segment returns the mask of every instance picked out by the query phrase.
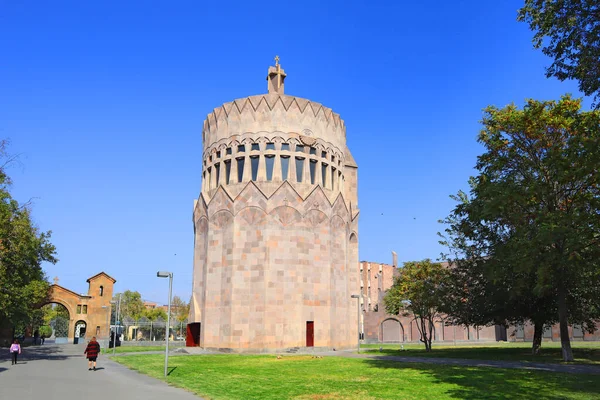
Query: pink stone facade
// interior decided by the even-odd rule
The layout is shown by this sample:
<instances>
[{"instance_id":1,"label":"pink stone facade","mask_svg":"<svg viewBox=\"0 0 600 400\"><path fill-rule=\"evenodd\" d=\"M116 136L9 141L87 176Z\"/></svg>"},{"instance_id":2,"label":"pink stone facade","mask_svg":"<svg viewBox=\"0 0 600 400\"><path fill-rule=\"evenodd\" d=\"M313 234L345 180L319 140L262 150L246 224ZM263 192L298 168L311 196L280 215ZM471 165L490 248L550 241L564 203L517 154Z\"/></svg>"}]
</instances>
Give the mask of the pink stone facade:
<instances>
[{"instance_id":1,"label":"pink stone facade","mask_svg":"<svg viewBox=\"0 0 600 400\"><path fill-rule=\"evenodd\" d=\"M283 69L269 69L269 94L240 99L217 108L208 116L204 126L203 178L201 194L194 204L193 218L195 234L193 292L189 322L199 324L199 337L193 341L201 347L239 352L268 352L311 346L327 349L354 347L358 336L356 301L349 296L359 292L358 249L357 167L346 145L345 126L337 114L317 103L283 94ZM308 339L307 326L311 321L314 328L314 338Z\"/></svg>"},{"instance_id":2,"label":"pink stone facade","mask_svg":"<svg viewBox=\"0 0 600 400\"><path fill-rule=\"evenodd\" d=\"M398 268L392 265L370 262L360 261L361 290L362 298L361 332L365 343L389 343L416 342L420 341L420 335L414 321L409 317L387 314L384 309L383 300L385 293L393 284L394 279L398 274ZM532 341L534 328L530 323L523 326L511 326L507 328L500 326L477 327L471 326L459 326L447 324L439 320L434 327L434 341L443 342L512 341ZM579 326L569 326L569 334L572 341L587 341L600 340L600 329L592 333L584 332ZM542 340L548 341L560 341L559 325L555 325L546 329Z\"/></svg>"}]
</instances>

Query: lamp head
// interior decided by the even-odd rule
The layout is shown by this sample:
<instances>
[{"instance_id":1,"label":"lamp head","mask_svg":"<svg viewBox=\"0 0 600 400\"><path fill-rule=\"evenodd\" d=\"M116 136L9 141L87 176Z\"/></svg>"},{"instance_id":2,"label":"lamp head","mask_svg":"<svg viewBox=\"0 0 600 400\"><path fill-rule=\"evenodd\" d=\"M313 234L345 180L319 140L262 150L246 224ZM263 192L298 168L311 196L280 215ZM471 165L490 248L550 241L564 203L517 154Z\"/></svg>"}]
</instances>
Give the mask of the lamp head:
<instances>
[{"instance_id":1,"label":"lamp head","mask_svg":"<svg viewBox=\"0 0 600 400\"><path fill-rule=\"evenodd\" d=\"M158 271L157 273L157 277L166 278L171 277L172 275L172 273L167 271Z\"/></svg>"},{"instance_id":2,"label":"lamp head","mask_svg":"<svg viewBox=\"0 0 600 400\"><path fill-rule=\"evenodd\" d=\"M351 295L351 298L358 298L361 296L357 295Z\"/></svg>"}]
</instances>

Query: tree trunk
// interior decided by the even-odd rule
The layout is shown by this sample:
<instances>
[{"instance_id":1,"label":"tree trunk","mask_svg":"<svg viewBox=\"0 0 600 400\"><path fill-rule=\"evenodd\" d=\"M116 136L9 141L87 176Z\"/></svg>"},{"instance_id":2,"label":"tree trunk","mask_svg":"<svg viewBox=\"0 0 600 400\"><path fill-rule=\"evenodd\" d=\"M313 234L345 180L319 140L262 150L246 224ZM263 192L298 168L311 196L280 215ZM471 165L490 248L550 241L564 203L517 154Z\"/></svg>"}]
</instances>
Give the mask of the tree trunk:
<instances>
[{"instance_id":1,"label":"tree trunk","mask_svg":"<svg viewBox=\"0 0 600 400\"><path fill-rule=\"evenodd\" d=\"M574 361L574 359L569 337L568 330L568 313L566 299L566 291L563 284L559 284L558 293L558 304L559 322L561 343L562 351L563 361Z\"/></svg>"},{"instance_id":2,"label":"tree trunk","mask_svg":"<svg viewBox=\"0 0 600 400\"><path fill-rule=\"evenodd\" d=\"M430 316L428 322L428 338L429 348L431 352L432 346L432 342L434 334L433 332L434 326L433 322L433 318L434 317Z\"/></svg>"},{"instance_id":3,"label":"tree trunk","mask_svg":"<svg viewBox=\"0 0 600 400\"><path fill-rule=\"evenodd\" d=\"M543 331L544 324L541 322L536 321L535 323L534 321L534 333L532 349L532 355L538 355L540 351L542 341Z\"/></svg>"},{"instance_id":4,"label":"tree trunk","mask_svg":"<svg viewBox=\"0 0 600 400\"><path fill-rule=\"evenodd\" d=\"M426 321L425 317L419 315L417 323L417 327L421 336L420 341L424 343L426 348L426 352L429 352L431 349L430 341L428 341L428 337L426 327Z\"/></svg>"}]
</instances>

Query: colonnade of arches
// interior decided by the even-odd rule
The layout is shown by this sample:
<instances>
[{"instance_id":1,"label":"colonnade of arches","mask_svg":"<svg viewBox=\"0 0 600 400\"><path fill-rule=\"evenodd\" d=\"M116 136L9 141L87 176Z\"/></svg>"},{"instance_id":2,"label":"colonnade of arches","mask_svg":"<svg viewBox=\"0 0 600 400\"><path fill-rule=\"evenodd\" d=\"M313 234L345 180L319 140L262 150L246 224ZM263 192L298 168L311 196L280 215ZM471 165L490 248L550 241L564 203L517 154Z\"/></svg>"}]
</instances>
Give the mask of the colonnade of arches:
<instances>
[{"instance_id":1,"label":"colonnade of arches","mask_svg":"<svg viewBox=\"0 0 600 400\"><path fill-rule=\"evenodd\" d=\"M265 138L259 138L255 140L247 139L241 142L235 141L228 145L214 146L204 155L202 189L203 191L215 189L221 185L228 185L252 181L265 182L287 180L291 182L318 185L335 192L344 191L345 179L343 172L344 159L340 152L331 148L327 148L320 144L306 145L295 139L284 141L280 138L271 139Z\"/></svg>"}]
</instances>

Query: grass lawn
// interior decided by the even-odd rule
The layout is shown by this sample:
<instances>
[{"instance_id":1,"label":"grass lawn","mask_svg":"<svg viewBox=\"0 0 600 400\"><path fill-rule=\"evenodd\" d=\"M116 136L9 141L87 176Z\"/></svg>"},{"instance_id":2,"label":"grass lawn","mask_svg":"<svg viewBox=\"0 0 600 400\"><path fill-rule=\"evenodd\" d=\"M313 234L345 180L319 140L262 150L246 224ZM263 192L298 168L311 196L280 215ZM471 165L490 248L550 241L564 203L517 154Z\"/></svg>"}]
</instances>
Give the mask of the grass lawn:
<instances>
[{"instance_id":1,"label":"grass lawn","mask_svg":"<svg viewBox=\"0 0 600 400\"><path fill-rule=\"evenodd\" d=\"M361 346L361 351L368 352L374 352L379 354L426 357L453 358L488 360L501 360L550 363L558 363L562 362L560 342L542 342L541 354L537 356L531 355L531 343L523 342L516 343L512 342L504 343L470 344L460 344L455 345L449 344L439 345L433 344L432 351L427 354L423 345L413 344L404 344L404 350L400 350L400 344L386 345L375 344ZM571 342L576 363L585 364L595 364L600 365L600 342ZM383 347L381 354L379 347Z\"/></svg>"},{"instance_id":2,"label":"grass lawn","mask_svg":"<svg viewBox=\"0 0 600 400\"><path fill-rule=\"evenodd\" d=\"M208 399L299 399L306 400L339 399L343 400L354 399L366 400L375 399L532 399L585 399L600 398L600 377L592 375L563 374L522 370L448 366L330 357L315 359L309 356L283 356L282 360L270 355L198 355L194 356L174 356L169 359L170 374L167 381L172 385L181 387ZM113 360L158 379L163 379L164 358L160 355L132 355L125 357L115 357Z\"/></svg>"}]
</instances>

